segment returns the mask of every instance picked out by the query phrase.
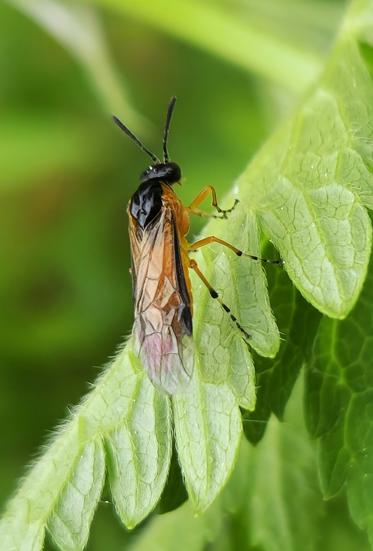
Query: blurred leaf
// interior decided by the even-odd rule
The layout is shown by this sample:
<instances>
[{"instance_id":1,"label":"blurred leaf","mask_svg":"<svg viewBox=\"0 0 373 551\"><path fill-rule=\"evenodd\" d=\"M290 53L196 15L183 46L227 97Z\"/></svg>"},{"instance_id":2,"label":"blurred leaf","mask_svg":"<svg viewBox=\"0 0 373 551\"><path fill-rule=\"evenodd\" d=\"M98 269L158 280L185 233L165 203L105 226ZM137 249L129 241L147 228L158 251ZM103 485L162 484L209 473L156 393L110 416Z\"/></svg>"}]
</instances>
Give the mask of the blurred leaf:
<instances>
[{"instance_id":1,"label":"blurred leaf","mask_svg":"<svg viewBox=\"0 0 373 551\"><path fill-rule=\"evenodd\" d=\"M318 533L322 535L322 544L324 549L350 551L370 551L371 547L368 540L367 534L358 528L352 519L348 509L346 494L342 494L330 501L323 501L323 506L325 513Z\"/></svg>"},{"instance_id":2,"label":"blurred leaf","mask_svg":"<svg viewBox=\"0 0 373 551\"><path fill-rule=\"evenodd\" d=\"M373 4L371 0L356 0L350 4L348 17L345 21L345 28L347 32L350 32L359 36L365 41L372 45L373 43L373 35L372 31L373 23Z\"/></svg>"},{"instance_id":3,"label":"blurred leaf","mask_svg":"<svg viewBox=\"0 0 373 551\"><path fill-rule=\"evenodd\" d=\"M311 433L319 439L319 465L323 492L326 498L333 496L347 483L347 490L351 514L358 525L368 531L371 543L373 546L373 425L372 421L373 393L373 380L371 367L373 354L373 321L372 314L373 292L373 263L371 262L369 274L359 301L348 318L342 321L322 319L307 373L307 420Z\"/></svg>"},{"instance_id":4,"label":"blurred leaf","mask_svg":"<svg viewBox=\"0 0 373 551\"><path fill-rule=\"evenodd\" d=\"M340 2L329 1L289 0L236 0L229 5L238 6L241 13L247 17L260 29L264 28L272 34L278 34L285 40L308 50L324 52L329 45L344 13L344 4Z\"/></svg>"},{"instance_id":5,"label":"blurred leaf","mask_svg":"<svg viewBox=\"0 0 373 551\"><path fill-rule=\"evenodd\" d=\"M309 550L318 548L319 538L317 526L322 516L322 505L319 492L314 449L306 432L302 414L302 386L299 382L288 405L283 424L272 417L268 424L266 435L262 442L248 457L247 470L247 489L246 514L250 524L248 537L252 545L261 547L267 551L296 551L300 549Z\"/></svg>"},{"instance_id":6,"label":"blurred leaf","mask_svg":"<svg viewBox=\"0 0 373 551\"><path fill-rule=\"evenodd\" d=\"M17 113L11 116L3 116L0 131L0 162L1 166L0 189L16 190L20 187L33 185L36 179L52 171L65 170L87 167L94 163L97 150L91 152L87 146L86 135L74 120L66 120L44 116Z\"/></svg>"},{"instance_id":7,"label":"blurred leaf","mask_svg":"<svg viewBox=\"0 0 373 551\"><path fill-rule=\"evenodd\" d=\"M118 75L109 51L99 19L91 6L71 1L47 0L6 0L33 19L56 39L73 55L78 59L90 77L96 91L100 97L106 110L110 113L114 113L125 116L126 123L134 129L143 131L147 124L144 118L136 112L130 104L122 78Z\"/></svg>"},{"instance_id":8,"label":"blurred leaf","mask_svg":"<svg viewBox=\"0 0 373 551\"><path fill-rule=\"evenodd\" d=\"M146 549L148 551L174 551L176 548L179 551L203 551L207 537L206 532L206 522L205 517L210 514L210 510L202 516L195 516L188 501L181 507L169 513L157 516L150 520L149 524L128 548L132 551L141 551Z\"/></svg>"},{"instance_id":9,"label":"blurred leaf","mask_svg":"<svg viewBox=\"0 0 373 551\"><path fill-rule=\"evenodd\" d=\"M152 3L145 0L95 0L95 3L112 8L136 18L187 42L197 45L231 63L255 73L296 92L302 91L317 75L320 69L320 61L317 55L308 51L303 51L299 45L296 47L279 36L274 36L272 32L259 29L252 24L249 17L243 20L242 13L233 14L231 6L224 7L218 4L197 2L197 0L179 0L175 3L168 0L158 0Z\"/></svg>"}]
</instances>

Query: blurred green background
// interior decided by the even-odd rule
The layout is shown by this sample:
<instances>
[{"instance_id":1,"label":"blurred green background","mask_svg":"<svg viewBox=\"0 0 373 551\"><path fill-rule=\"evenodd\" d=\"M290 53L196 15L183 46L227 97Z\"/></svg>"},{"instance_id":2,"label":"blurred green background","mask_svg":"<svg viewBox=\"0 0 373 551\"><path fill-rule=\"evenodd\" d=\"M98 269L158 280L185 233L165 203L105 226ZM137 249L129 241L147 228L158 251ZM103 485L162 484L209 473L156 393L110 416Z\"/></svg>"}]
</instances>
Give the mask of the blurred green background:
<instances>
[{"instance_id":1,"label":"blurred green background","mask_svg":"<svg viewBox=\"0 0 373 551\"><path fill-rule=\"evenodd\" d=\"M55 424L66 416L68 405L76 404L132 326L132 306L126 204L137 185L139 173L147 166L148 160L112 123L110 114L115 111L155 152L160 152L165 110L171 94L178 98L170 139L170 156L181 165L185 179L179 195L188 203L206 183L213 183L221 196L227 190L278 122L291 110L328 52L346 3L320 0L212 0L204 2L159 2L158 15L147 17L146 2L101 1L94 5L41 0L0 2L0 255L0 415L2 432L0 462L0 503L12 492L27 463ZM95 518L89 550L120 549L128 537L107 503L102 503ZM224 19L233 33L216 37L216 24ZM260 46L270 40L281 58L274 60ZM245 36L239 33L246 28L252 33L252 49L245 51ZM196 21L211 20L202 33ZM297 56L297 66L291 66L291 51ZM202 227L197 219L192 228L194 234ZM190 19L180 16L188 5ZM158 2L148 2L151 14ZM289 64L280 65L289 54Z\"/></svg>"}]
</instances>

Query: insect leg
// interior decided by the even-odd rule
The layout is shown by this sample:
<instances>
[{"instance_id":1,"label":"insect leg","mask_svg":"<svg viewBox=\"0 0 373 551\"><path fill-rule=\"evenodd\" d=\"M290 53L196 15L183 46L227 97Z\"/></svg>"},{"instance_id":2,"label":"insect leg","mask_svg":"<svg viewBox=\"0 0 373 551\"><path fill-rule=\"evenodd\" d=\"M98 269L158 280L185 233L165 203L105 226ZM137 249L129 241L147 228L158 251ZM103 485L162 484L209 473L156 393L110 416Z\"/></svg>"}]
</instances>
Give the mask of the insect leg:
<instances>
[{"instance_id":1,"label":"insect leg","mask_svg":"<svg viewBox=\"0 0 373 551\"><path fill-rule=\"evenodd\" d=\"M249 258L255 261L259 261L265 263L275 264L280 266L284 266L284 261L280 259L276 260L263 258L248 253L241 250L237 248L231 244L215 236L209 236L189 245L190 250L195 250L204 246L208 245L212 243L218 243L228 248L234 252L238 256L244 256Z\"/></svg>"},{"instance_id":2,"label":"insect leg","mask_svg":"<svg viewBox=\"0 0 373 551\"><path fill-rule=\"evenodd\" d=\"M206 186L197 196L187 208L192 213L197 215L202 216L217 218L227 218L227 214L233 211L233 210L239 202L236 198L233 206L229 209L221 209L218 204L217 199L217 195L215 190L213 186ZM211 215L200 210L198 207L208 196L210 193L212 197L212 205L217 211L221 216Z\"/></svg>"},{"instance_id":3,"label":"insect leg","mask_svg":"<svg viewBox=\"0 0 373 551\"><path fill-rule=\"evenodd\" d=\"M227 219L226 211L224 214L214 214L206 212L202 210L196 208L194 209L189 209L189 206L188 208L189 212L194 215L206 218L223 219Z\"/></svg>"},{"instance_id":4,"label":"insect leg","mask_svg":"<svg viewBox=\"0 0 373 551\"><path fill-rule=\"evenodd\" d=\"M251 335L244 329L238 321L236 317L231 313L231 309L222 301L219 294L212 286L201 271L197 263L194 259L190 259L189 263L189 267L194 270L197 275L205 285L208 289L211 297L219 302L223 309L229 316L231 320L232 320L243 335L246 342L251 339Z\"/></svg>"}]
</instances>

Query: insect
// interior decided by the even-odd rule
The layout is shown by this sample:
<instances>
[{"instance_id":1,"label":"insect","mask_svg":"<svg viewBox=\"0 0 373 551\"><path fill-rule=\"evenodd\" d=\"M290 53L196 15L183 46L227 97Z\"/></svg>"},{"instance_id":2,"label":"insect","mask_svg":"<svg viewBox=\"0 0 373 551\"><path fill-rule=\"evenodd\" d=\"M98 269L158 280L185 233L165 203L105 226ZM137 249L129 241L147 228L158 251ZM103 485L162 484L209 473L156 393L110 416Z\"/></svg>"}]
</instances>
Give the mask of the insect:
<instances>
[{"instance_id":1,"label":"insect","mask_svg":"<svg viewBox=\"0 0 373 551\"><path fill-rule=\"evenodd\" d=\"M230 209L224 210L219 207L215 190L212 186L206 186L186 208L173 190L173 185L181 181L181 169L177 163L170 161L167 146L171 120L176 98L172 97L168 106L163 138L163 162L148 149L117 117L113 117L114 123L151 158L152 164L140 175L140 184L128 203L129 231L131 249L133 290L135 313L133 333L135 351L154 385L169 395L184 390L192 376L194 359L193 338L193 301L189 270L193 270L206 286L212 298L217 300L239 330L246 341L251 338L201 271L196 260L190 258L189 253L211 243L218 243L228 248L239 256L244 255L254 260L278 263L282 262L263 259L244 252L218 237L210 236L192 243L187 240L190 214L225 218L238 204L237 198ZM200 204L210 195L217 214L209 214L199 209Z\"/></svg>"}]
</instances>

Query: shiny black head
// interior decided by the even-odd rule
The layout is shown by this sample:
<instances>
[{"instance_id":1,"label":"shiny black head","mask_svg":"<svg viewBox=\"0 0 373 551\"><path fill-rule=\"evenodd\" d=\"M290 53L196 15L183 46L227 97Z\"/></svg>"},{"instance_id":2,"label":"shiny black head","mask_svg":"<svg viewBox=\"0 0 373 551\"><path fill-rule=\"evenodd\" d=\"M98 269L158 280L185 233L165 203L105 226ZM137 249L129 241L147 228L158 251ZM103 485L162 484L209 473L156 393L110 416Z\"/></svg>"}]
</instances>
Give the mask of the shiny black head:
<instances>
[{"instance_id":1,"label":"shiny black head","mask_svg":"<svg viewBox=\"0 0 373 551\"><path fill-rule=\"evenodd\" d=\"M149 183L155 181L161 181L171 185L181 180L181 172L180 168L176 163L169 161L169 156L167 146L169 132L171 119L177 97L172 97L169 103L166 118L163 140L163 149L164 157L163 162L142 143L117 117L113 116L113 119L116 125L123 131L146 153L150 156L154 163L140 175L140 183Z\"/></svg>"},{"instance_id":2,"label":"shiny black head","mask_svg":"<svg viewBox=\"0 0 373 551\"><path fill-rule=\"evenodd\" d=\"M161 181L171 185L180 181L181 177L181 170L178 164L171 162L165 163L157 163L148 167L140 176L140 183L147 183L153 181Z\"/></svg>"}]
</instances>

